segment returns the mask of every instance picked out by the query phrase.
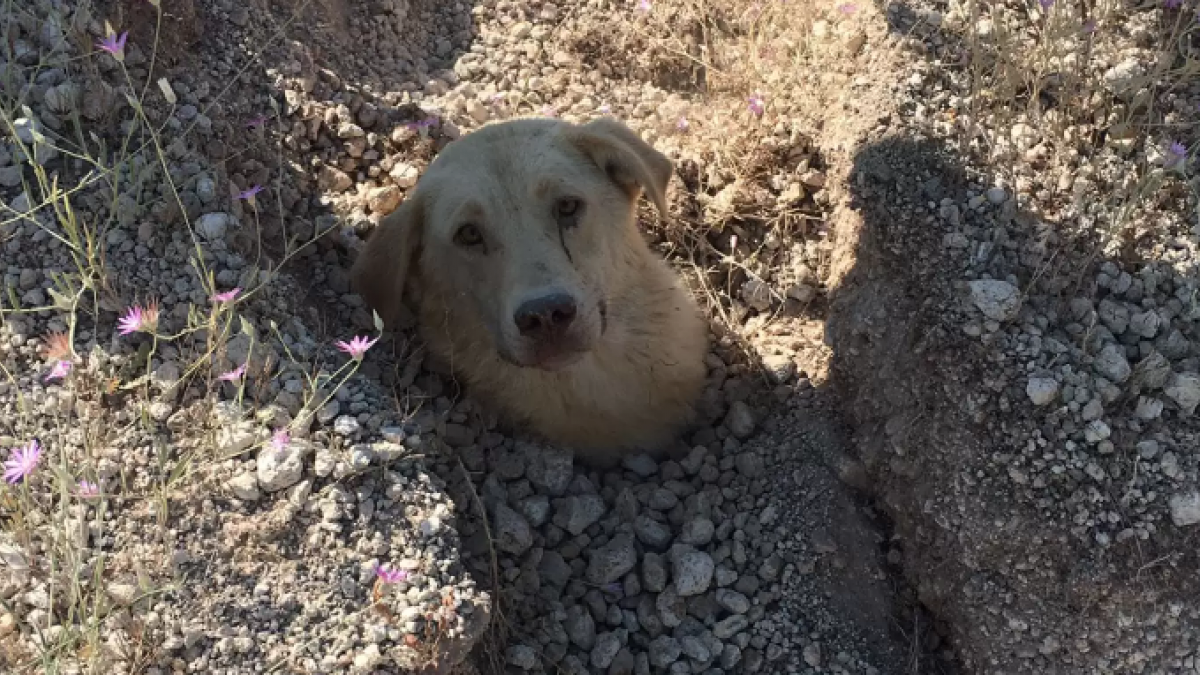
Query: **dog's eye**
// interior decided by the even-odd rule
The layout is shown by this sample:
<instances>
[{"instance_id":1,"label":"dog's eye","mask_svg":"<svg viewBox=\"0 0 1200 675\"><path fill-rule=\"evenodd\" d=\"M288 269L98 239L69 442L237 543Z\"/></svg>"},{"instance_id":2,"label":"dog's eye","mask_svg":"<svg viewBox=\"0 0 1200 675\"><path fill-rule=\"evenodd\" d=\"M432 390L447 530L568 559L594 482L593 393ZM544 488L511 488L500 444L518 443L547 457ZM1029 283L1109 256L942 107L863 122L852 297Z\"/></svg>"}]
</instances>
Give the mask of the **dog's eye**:
<instances>
[{"instance_id":1,"label":"dog's eye","mask_svg":"<svg viewBox=\"0 0 1200 675\"><path fill-rule=\"evenodd\" d=\"M583 210L583 205L582 201L576 198L567 197L557 200L554 207L555 216L561 227L573 227L577 224Z\"/></svg>"},{"instance_id":2,"label":"dog's eye","mask_svg":"<svg viewBox=\"0 0 1200 675\"><path fill-rule=\"evenodd\" d=\"M472 223L466 223L458 228L453 237L456 244L463 247L474 247L480 245L483 240L479 227Z\"/></svg>"}]
</instances>

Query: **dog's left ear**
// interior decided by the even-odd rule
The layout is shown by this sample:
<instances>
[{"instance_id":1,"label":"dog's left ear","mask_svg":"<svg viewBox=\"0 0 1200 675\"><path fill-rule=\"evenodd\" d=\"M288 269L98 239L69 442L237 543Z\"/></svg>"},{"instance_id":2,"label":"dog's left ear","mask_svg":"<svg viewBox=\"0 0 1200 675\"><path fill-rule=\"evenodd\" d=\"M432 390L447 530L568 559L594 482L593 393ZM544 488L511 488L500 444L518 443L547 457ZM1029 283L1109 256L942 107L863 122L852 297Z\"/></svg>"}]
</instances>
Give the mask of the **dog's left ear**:
<instances>
[{"instance_id":1,"label":"dog's left ear","mask_svg":"<svg viewBox=\"0 0 1200 675\"><path fill-rule=\"evenodd\" d=\"M667 214L665 195L667 186L673 172L673 164L668 158L644 141L632 130L613 118L601 118L581 126L570 128L567 132L569 140L587 155L617 184L622 187L635 201L640 190L655 204L661 218L666 218Z\"/></svg>"}]
</instances>

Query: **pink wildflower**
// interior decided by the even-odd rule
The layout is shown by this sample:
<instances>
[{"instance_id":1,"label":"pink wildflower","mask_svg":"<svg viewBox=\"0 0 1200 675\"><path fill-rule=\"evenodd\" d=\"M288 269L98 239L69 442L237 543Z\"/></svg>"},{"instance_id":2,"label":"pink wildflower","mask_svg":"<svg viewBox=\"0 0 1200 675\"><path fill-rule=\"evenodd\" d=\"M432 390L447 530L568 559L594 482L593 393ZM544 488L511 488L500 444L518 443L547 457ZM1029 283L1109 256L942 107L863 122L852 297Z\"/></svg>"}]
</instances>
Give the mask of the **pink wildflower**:
<instances>
[{"instance_id":1,"label":"pink wildflower","mask_svg":"<svg viewBox=\"0 0 1200 675\"><path fill-rule=\"evenodd\" d=\"M357 336L348 342L344 341L338 341L335 346L341 351L348 354L355 360L361 360L366 351L378 342L379 338L371 339L365 336Z\"/></svg>"},{"instance_id":2,"label":"pink wildflower","mask_svg":"<svg viewBox=\"0 0 1200 675\"><path fill-rule=\"evenodd\" d=\"M120 319L118 323L119 333L124 336L137 332L150 332L157 327L159 312L157 302L153 301L144 309L140 306L131 306L125 316Z\"/></svg>"},{"instance_id":3,"label":"pink wildflower","mask_svg":"<svg viewBox=\"0 0 1200 675\"><path fill-rule=\"evenodd\" d=\"M120 36L114 35L110 35L96 44L96 48L110 53L113 57L119 61L123 61L124 57L124 50L129 32L121 32Z\"/></svg>"},{"instance_id":4,"label":"pink wildflower","mask_svg":"<svg viewBox=\"0 0 1200 675\"><path fill-rule=\"evenodd\" d=\"M57 360L54 364L50 371L45 377L45 381L60 380L66 377L70 372L73 365L70 361L64 360Z\"/></svg>"},{"instance_id":5,"label":"pink wildflower","mask_svg":"<svg viewBox=\"0 0 1200 675\"><path fill-rule=\"evenodd\" d=\"M765 109L765 103L762 97L758 94L755 94L748 99L748 109L757 117L761 117L764 113Z\"/></svg>"},{"instance_id":6,"label":"pink wildflower","mask_svg":"<svg viewBox=\"0 0 1200 675\"><path fill-rule=\"evenodd\" d=\"M35 438L25 446L11 450L9 459L4 462L4 480L11 484L16 484L31 474L38 464L42 453L42 449L39 442Z\"/></svg>"},{"instance_id":7,"label":"pink wildflower","mask_svg":"<svg viewBox=\"0 0 1200 675\"><path fill-rule=\"evenodd\" d=\"M90 482L82 479L77 486L76 495L82 498L93 498L99 496L99 488L96 483Z\"/></svg>"},{"instance_id":8,"label":"pink wildflower","mask_svg":"<svg viewBox=\"0 0 1200 675\"><path fill-rule=\"evenodd\" d=\"M259 185L255 185L243 191L239 192L235 195L235 199L247 200L253 203L254 197L265 189L265 188Z\"/></svg>"},{"instance_id":9,"label":"pink wildflower","mask_svg":"<svg viewBox=\"0 0 1200 675\"><path fill-rule=\"evenodd\" d=\"M247 367L246 364L242 364L242 365L230 371L218 375L217 379L220 381L229 382L234 382L239 380L244 376Z\"/></svg>"},{"instance_id":10,"label":"pink wildflower","mask_svg":"<svg viewBox=\"0 0 1200 675\"><path fill-rule=\"evenodd\" d=\"M375 565L375 574L379 580L386 584L395 584L408 579L410 575L408 571L402 570L392 569L386 566L380 565Z\"/></svg>"},{"instance_id":11,"label":"pink wildflower","mask_svg":"<svg viewBox=\"0 0 1200 675\"><path fill-rule=\"evenodd\" d=\"M242 289L239 286L225 292L215 294L210 298L214 304L221 304L230 302L236 298Z\"/></svg>"}]
</instances>

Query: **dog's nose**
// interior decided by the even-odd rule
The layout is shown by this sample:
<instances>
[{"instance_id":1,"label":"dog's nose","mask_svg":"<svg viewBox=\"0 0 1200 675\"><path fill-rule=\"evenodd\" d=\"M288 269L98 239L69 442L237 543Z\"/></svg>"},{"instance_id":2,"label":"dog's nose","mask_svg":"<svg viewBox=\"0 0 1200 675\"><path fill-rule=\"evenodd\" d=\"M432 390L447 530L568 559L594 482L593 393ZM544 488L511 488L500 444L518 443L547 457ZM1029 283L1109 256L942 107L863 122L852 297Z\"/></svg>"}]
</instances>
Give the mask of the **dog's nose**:
<instances>
[{"instance_id":1,"label":"dog's nose","mask_svg":"<svg viewBox=\"0 0 1200 675\"><path fill-rule=\"evenodd\" d=\"M514 321L522 336L534 338L543 338L563 331L571 324L577 313L576 303L571 296L561 293L556 293L524 302L518 307L514 315Z\"/></svg>"}]
</instances>

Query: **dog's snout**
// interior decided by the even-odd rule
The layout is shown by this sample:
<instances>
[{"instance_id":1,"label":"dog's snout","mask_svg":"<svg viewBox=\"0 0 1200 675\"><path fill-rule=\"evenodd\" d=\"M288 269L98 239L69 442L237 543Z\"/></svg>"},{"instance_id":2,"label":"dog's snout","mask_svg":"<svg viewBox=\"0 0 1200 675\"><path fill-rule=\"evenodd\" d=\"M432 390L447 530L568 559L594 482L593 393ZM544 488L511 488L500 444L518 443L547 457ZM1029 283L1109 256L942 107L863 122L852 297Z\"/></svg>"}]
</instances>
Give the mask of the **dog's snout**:
<instances>
[{"instance_id":1,"label":"dog's snout","mask_svg":"<svg viewBox=\"0 0 1200 675\"><path fill-rule=\"evenodd\" d=\"M564 293L556 293L526 301L519 306L514 315L514 321L522 336L533 338L542 338L560 333L569 327L578 312L574 298Z\"/></svg>"}]
</instances>

